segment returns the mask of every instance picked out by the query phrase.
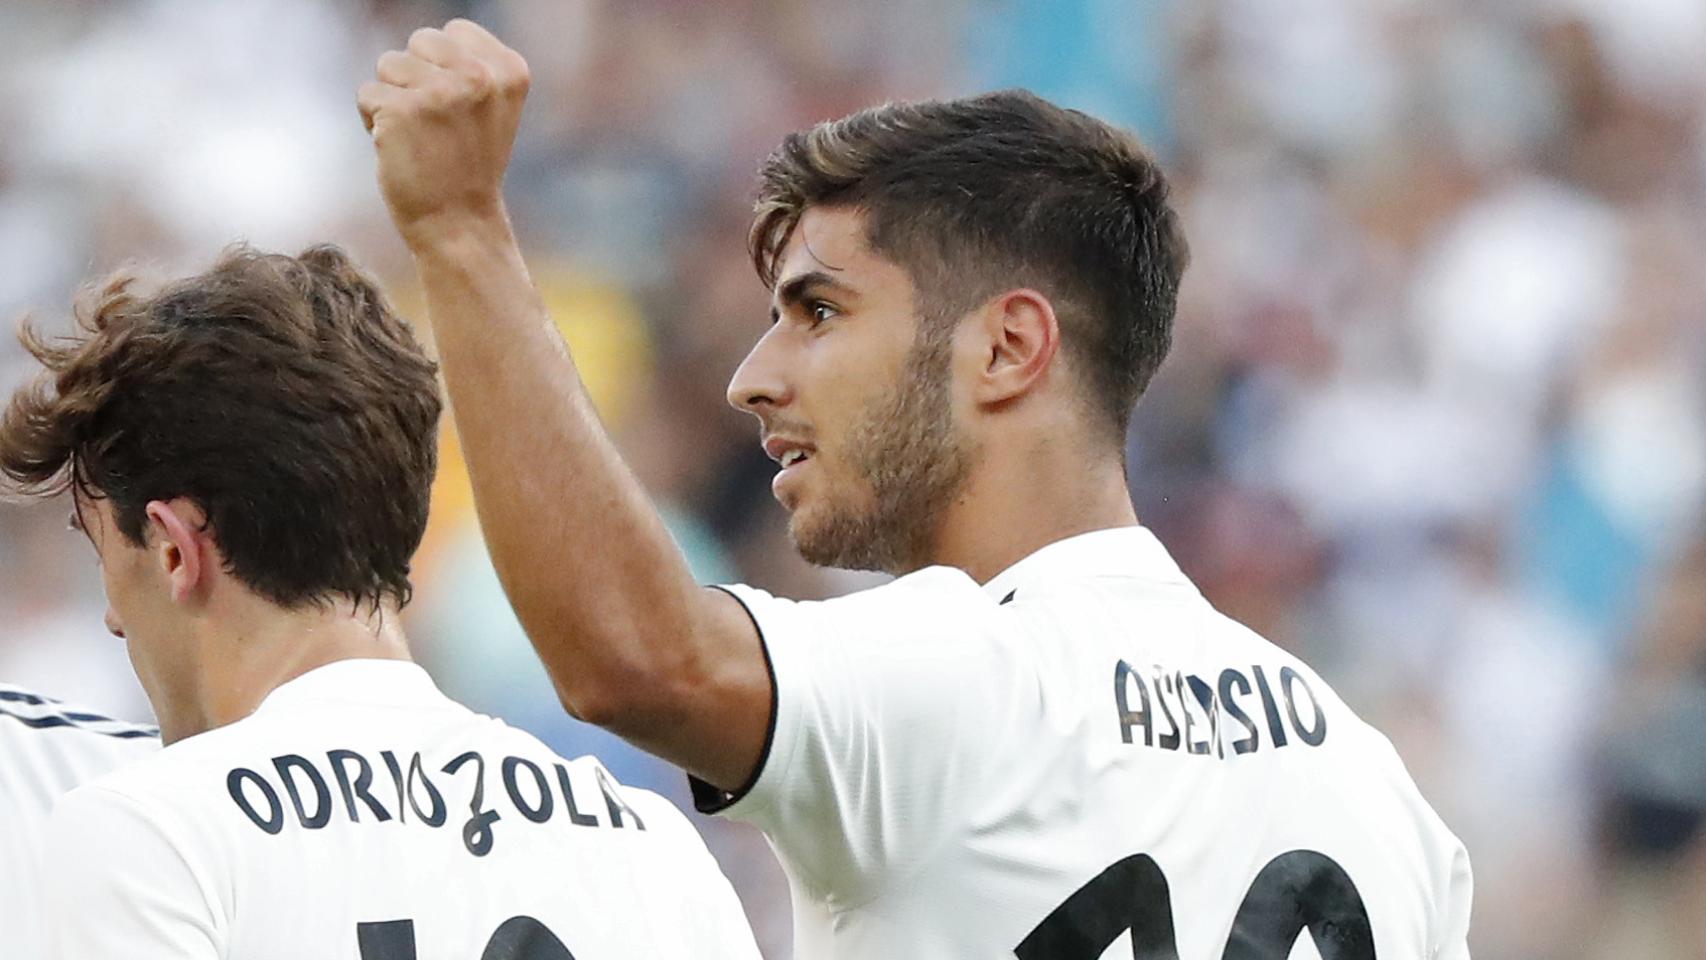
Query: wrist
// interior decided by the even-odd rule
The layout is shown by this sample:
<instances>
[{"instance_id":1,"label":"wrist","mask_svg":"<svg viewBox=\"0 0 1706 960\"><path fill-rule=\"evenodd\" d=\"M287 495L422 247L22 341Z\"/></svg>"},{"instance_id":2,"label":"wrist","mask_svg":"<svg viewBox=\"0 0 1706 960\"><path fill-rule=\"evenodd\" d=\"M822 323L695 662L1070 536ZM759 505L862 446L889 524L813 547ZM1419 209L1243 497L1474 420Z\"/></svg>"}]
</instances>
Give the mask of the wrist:
<instances>
[{"instance_id":1,"label":"wrist","mask_svg":"<svg viewBox=\"0 0 1706 960\"><path fill-rule=\"evenodd\" d=\"M417 261L453 258L464 255L471 249L513 246L516 241L505 209L501 201L486 209L434 213L405 225L399 224L399 233Z\"/></svg>"}]
</instances>

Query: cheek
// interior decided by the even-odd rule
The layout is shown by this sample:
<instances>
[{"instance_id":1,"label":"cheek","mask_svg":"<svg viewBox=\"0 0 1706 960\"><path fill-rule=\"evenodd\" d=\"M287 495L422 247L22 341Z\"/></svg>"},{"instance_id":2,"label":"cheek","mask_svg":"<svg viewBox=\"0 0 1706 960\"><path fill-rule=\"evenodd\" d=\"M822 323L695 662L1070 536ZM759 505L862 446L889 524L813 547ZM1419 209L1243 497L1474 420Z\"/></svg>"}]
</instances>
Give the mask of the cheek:
<instances>
[{"instance_id":1,"label":"cheek","mask_svg":"<svg viewBox=\"0 0 1706 960\"><path fill-rule=\"evenodd\" d=\"M138 625L137 621L145 618L154 586L143 558L124 556L103 565L102 575L110 616L117 616L120 625L128 631Z\"/></svg>"},{"instance_id":2,"label":"cheek","mask_svg":"<svg viewBox=\"0 0 1706 960\"><path fill-rule=\"evenodd\" d=\"M115 615L121 614L125 606L126 597L122 578L116 575L110 565L103 565L100 569L102 584L108 607L108 626L118 626L114 621Z\"/></svg>"}]
</instances>

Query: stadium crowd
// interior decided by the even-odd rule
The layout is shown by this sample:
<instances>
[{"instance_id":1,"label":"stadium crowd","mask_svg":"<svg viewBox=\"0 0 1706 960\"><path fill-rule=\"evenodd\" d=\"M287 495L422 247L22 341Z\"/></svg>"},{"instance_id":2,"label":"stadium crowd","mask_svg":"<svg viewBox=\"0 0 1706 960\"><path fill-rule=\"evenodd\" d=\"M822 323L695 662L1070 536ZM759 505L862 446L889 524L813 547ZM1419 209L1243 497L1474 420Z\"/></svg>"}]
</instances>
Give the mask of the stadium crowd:
<instances>
[{"instance_id":1,"label":"stadium crowd","mask_svg":"<svg viewBox=\"0 0 1706 960\"><path fill-rule=\"evenodd\" d=\"M466 3L306 0L10 0L0 18L0 314L60 317L80 280L134 258L177 272L200 269L236 238L287 251L328 238L385 276L408 312L410 264L387 224L351 94L377 52L416 26L468 14L513 38L534 68L534 90L508 189L536 275L606 417L705 582L739 579L797 598L842 593L864 576L809 568L794 555L750 421L721 402L728 376L765 324L765 298L743 251L752 170L783 132L875 102L1019 85L1138 130L1174 178L1192 247L1174 351L1137 413L1127 452L1138 512L1218 606L1315 664L1357 711L1392 738L1423 790L1473 854L1478 893L1471 944L1482 959L1706 956L1706 624L1706 6L1692 1L1248 0L1212 5L1154 0L948 0L906 5L797 0L513 0ZM408 620L425 662L449 694L535 732L563 753L597 752L622 779L688 802L679 772L565 716L489 569L453 443L448 443ZM121 645L102 631L99 579L61 509L0 510L0 677L145 718ZM787 890L761 839L743 827L697 818L745 901L768 956L787 953ZM10 389L28 369L12 342L0 343L0 380Z\"/></svg>"}]
</instances>

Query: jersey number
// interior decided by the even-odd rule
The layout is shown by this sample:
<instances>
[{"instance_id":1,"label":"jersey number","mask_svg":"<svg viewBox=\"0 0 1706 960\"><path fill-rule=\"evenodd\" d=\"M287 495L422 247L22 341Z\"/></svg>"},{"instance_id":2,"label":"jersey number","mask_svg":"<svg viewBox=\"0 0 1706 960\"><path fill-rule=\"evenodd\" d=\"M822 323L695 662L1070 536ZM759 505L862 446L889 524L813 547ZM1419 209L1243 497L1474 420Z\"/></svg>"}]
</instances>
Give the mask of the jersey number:
<instances>
[{"instance_id":1,"label":"jersey number","mask_svg":"<svg viewBox=\"0 0 1706 960\"><path fill-rule=\"evenodd\" d=\"M1283 960L1303 930L1308 929L1323 960L1375 960L1372 931L1360 894L1345 871L1331 858L1314 851L1295 850L1273 859L1257 874L1236 915L1222 960ZM1140 854L1121 859L1083 886L1050 914L1014 949L1019 960L1095 960L1126 930L1131 932L1133 960L1178 960L1169 889L1164 873L1150 856Z\"/></svg>"},{"instance_id":2,"label":"jersey number","mask_svg":"<svg viewBox=\"0 0 1706 960\"><path fill-rule=\"evenodd\" d=\"M491 936L479 960L576 960L568 948L541 922L529 916L517 916L503 922ZM358 946L361 960L417 960L413 920L404 920L357 923Z\"/></svg>"}]
</instances>

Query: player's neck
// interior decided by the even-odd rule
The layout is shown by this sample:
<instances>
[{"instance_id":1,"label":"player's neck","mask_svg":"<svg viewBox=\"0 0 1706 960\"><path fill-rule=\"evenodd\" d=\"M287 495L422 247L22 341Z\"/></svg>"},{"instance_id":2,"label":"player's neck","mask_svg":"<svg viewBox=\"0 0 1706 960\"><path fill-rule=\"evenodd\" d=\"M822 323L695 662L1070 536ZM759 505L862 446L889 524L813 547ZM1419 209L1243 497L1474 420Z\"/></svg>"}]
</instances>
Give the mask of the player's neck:
<instances>
[{"instance_id":1,"label":"player's neck","mask_svg":"<svg viewBox=\"0 0 1706 960\"><path fill-rule=\"evenodd\" d=\"M251 714L272 690L321 666L348 659L411 659L395 606L387 604L375 611L369 604L356 611L346 602L287 611L269 603L259 602L235 614L203 639L195 697L199 711L198 732L232 723Z\"/></svg>"},{"instance_id":2,"label":"player's neck","mask_svg":"<svg viewBox=\"0 0 1706 960\"><path fill-rule=\"evenodd\" d=\"M1044 546L1079 534L1138 523L1120 461L1112 456L1104 461L1046 455L1037 450L983 462L945 514L929 564L958 567L982 584Z\"/></svg>"}]
</instances>

